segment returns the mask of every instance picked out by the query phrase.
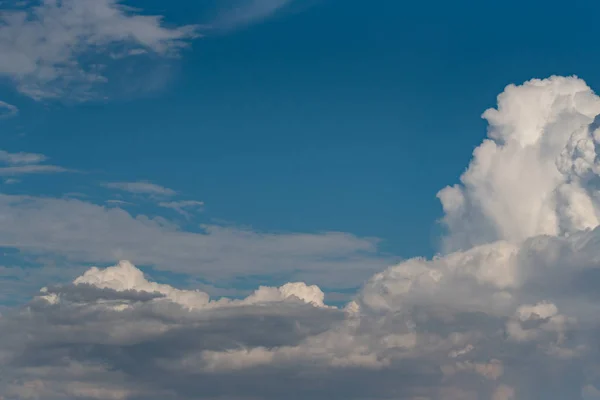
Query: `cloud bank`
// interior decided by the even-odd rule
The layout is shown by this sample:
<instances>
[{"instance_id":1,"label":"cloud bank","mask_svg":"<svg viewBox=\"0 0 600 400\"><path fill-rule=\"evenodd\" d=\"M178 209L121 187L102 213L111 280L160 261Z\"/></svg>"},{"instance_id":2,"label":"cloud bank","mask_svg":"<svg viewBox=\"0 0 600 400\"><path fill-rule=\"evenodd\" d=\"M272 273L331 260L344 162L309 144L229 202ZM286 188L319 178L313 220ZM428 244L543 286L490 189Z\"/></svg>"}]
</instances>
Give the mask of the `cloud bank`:
<instances>
[{"instance_id":1,"label":"cloud bank","mask_svg":"<svg viewBox=\"0 0 600 400\"><path fill-rule=\"evenodd\" d=\"M285 398L453 400L531 400L598 399L600 391L600 355L597 343L600 332L598 284L600 276L596 146L600 139L596 116L600 111L600 100L582 80L574 77L554 77L509 86L498 98L498 107L483 113L489 124L488 138L478 147L460 183L440 191L447 226L446 251L431 259L409 259L373 275L344 308L327 307L326 297L318 287L296 282L276 287L261 287L244 299L212 299L204 292L179 289L149 281L138 268L125 261L107 269L92 268L68 285L45 287L25 308L6 311L0 321L0 393L7 399L276 399ZM33 225L27 223L28 214L51 207L63 207L55 200L27 199L28 209L21 198L4 197L0 203L3 218L18 215L8 226L28 228L12 238L13 244L36 249L73 246L70 251L94 252L83 242L60 236L67 230L46 230L30 239ZM289 258L291 242L273 237L262 243L254 234L242 235L254 249L263 249L263 260L276 259L284 265L283 248ZM310 236L294 243L310 243L323 252L358 246L361 242L341 235L320 243ZM182 234L155 221L142 221L156 231ZM91 227L104 242L106 232L100 227ZM348 270L334 269L334 275L343 280ZM230 254L231 247L220 247L213 254ZM0 226L0 236L6 241L11 233ZM95 245L99 255L109 248ZM84 205L71 202L70 211ZM146 253L156 252L151 245L146 245ZM202 250L216 247L210 241Z\"/></svg>"},{"instance_id":2,"label":"cloud bank","mask_svg":"<svg viewBox=\"0 0 600 400\"><path fill-rule=\"evenodd\" d=\"M15 248L30 256L42 258L59 257L73 263L113 263L121 259L127 259L139 265L154 266L159 269L195 275L212 281L236 278L240 279L261 276L293 277L297 279L318 282L333 288L356 287L370 275L390 262L377 253L377 240L336 232L307 234L297 233L264 233L232 226L205 225L197 232L184 230L163 218L132 214L119 207L106 207L75 198L48 198L0 194L0 247Z\"/></svg>"}]
</instances>

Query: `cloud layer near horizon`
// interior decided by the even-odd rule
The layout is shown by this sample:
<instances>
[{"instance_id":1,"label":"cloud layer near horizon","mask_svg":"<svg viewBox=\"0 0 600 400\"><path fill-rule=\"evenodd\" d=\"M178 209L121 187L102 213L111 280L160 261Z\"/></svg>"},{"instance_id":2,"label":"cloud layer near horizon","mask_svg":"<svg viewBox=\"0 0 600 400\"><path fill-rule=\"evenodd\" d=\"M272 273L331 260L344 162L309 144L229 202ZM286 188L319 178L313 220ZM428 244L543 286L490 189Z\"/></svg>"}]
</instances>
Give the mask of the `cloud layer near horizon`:
<instances>
[{"instance_id":1,"label":"cloud layer near horizon","mask_svg":"<svg viewBox=\"0 0 600 400\"><path fill-rule=\"evenodd\" d=\"M194 232L183 229L163 218L132 214L118 207L106 207L78 199L6 195L0 194L0 247L15 248L28 255L61 257L73 263L113 263L121 259L127 259L138 264L169 271L195 275L210 281L264 275L305 279L335 288L356 287L370 275L384 267L387 260L377 254L377 240L339 232L328 232L311 234L297 233L264 233L230 226L204 225L201 231Z\"/></svg>"},{"instance_id":2,"label":"cloud layer near horizon","mask_svg":"<svg viewBox=\"0 0 600 400\"><path fill-rule=\"evenodd\" d=\"M274 288L262 287L243 300L211 300L206 293L178 289L148 281L139 270L126 261L108 269L92 268L68 285L46 287L26 308L10 310L0 318L0 391L5 399L276 399L285 398L453 400L529 400L600 399L600 356L597 343L600 330L598 287L600 272L597 145L600 141L600 131L594 121L600 110L600 100L580 78L555 77L509 86L498 98L498 108L483 113L489 124L488 138L477 150L459 185L443 189L439 195L445 210L447 251L431 260L414 258L373 275L351 302L342 309L329 307L320 288L296 282ZM244 247L272 272L301 247L337 259L340 252L371 251L373 243L344 235L267 237L213 227L197 253L190 253L198 238L159 221L136 219L120 210L110 211L80 201L6 196L0 198L0 215L12 229L0 227L2 244L23 249L101 258L119 242L138 259L169 263L169 257L206 257L207 273L245 270L244 257L228 259L217 268L208 261ZM85 235L67 211L82 210L96 236ZM347 270L317 264L313 272L326 272L331 279L347 279ZM109 231L95 221L109 219L121 231ZM161 252L147 243L164 245L179 251ZM50 215L70 221L61 227ZM212 235L227 240L213 242Z\"/></svg>"}]
</instances>

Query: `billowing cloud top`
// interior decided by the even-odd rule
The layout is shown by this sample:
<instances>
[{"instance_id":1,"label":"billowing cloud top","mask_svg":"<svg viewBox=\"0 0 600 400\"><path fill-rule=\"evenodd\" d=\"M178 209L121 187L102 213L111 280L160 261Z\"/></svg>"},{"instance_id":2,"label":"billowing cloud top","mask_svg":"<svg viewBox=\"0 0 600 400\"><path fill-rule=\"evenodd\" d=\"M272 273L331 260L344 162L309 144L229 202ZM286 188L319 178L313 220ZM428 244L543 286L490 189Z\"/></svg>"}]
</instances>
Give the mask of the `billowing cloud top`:
<instances>
[{"instance_id":1,"label":"billowing cloud top","mask_svg":"<svg viewBox=\"0 0 600 400\"><path fill-rule=\"evenodd\" d=\"M325 398L332 399L529 400L600 399L600 356L597 343L600 332L598 284L600 272L596 148L600 135L595 120L600 110L600 100L581 79L556 77L508 87L498 98L498 108L483 113L489 124L488 138L477 150L460 184L440 191L448 228L447 251L430 260L420 258L408 260L374 275L344 308L326 307L324 293L317 287L299 283L260 288L244 299L212 299L204 292L178 289L149 281L139 269L125 261L106 269L92 268L68 285L47 287L23 309L7 312L0 320L0 393L7 399L285 399Z\"/></svg>"},{"instance_id":2,"label":"billowing cloud top","mask_svg":"<svg viewBox=\"0 0 600 400\"><path fill-rule=\"evenodd\" d=\"M520 86L511 85L499 96L497 109L489 109L482 115L489 122L488 137L474 152L469 168L461 177L461 184L444 188L438 195L441 200L446 214L445 219L451 233L448 244L452 248L468 248L472 245L498 240L518 242L537 235L558 235L576 232L598 226L597 178L600 166L596 158L596 143L600 138L600 131L594 121L600 110L600 98L581 80L576 78L552 77L544 80L532 80Z\"/></svg>"}]
</instances>

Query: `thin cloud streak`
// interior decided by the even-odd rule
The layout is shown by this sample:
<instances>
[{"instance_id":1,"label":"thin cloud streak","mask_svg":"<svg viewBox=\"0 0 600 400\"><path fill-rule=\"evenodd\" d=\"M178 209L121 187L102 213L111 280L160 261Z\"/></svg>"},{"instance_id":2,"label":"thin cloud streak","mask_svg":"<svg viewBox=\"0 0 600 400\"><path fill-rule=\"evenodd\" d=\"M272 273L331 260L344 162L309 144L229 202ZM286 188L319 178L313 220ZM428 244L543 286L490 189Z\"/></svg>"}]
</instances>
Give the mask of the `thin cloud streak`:
<instances>
[{"instance_id":1,"label":"thin cloud streak","mask_svg":"<svg viewBox=\"0 0 600 400\"><path fill-rule=\"evenodd\" d=\"M175 190L168 188L146 181L138 181L136 182L115 182L103 183L102 186L110 189L114 189L131 193L136 194L163 195L161 196L173 196L177 194Z\"/></svg>"},{"instance_id":2,"label":"thin cloud streak","mask_svg":"<svg viewBox=\"0 0 600 400\"><path fill-rule=\"evenodd\" d=\"M54 173L77 172L63 167L52 165L25 165L23 166L0 167L0 176L15 176L29 174L50 174Z\"/></svg>"},{"instance_id":3,"label":"thin cloud streak","mask_svg":"<svg viewBox=\"0 0 600 400\"><path fill-rule=\"evenodd\" d=\"M15 106L11 104L4 102L5 101L0 101L0 119L8 118L16 116L19 112L19 109Z\"/></svg>"},{"instance_id":4,"label":"thin cloud streak","mask_svg":"<svg viewBox=\"0 0 600 400\"><path fill-rule=\"evenodd\" d=\"M296 0L237 0L225 11L223 11L207 26L213 30L229 31L244 27L265 20L284 8L291 4Z\"/></svg>"}]
</instances>

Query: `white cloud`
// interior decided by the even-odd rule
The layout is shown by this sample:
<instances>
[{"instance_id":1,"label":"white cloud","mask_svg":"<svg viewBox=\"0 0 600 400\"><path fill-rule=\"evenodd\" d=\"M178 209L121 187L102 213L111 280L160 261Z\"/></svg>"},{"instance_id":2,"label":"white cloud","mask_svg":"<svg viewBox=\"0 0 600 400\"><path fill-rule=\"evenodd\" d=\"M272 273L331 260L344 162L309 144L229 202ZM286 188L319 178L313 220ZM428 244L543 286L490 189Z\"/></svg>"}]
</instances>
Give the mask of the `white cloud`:
<instances>
[{"instance_id":1,"label":"white cloud","mask_svg":"<svg viewBox=\"0 0 600 400\"><path fill-rule=\"evenodd\" d=\"M104 187L112 189L115 189L131 193L138 194L160 195L163 196L173 196L178 193L171 189L155 184L145 181L139 181L137 182L112 182L103 184Z\"/></svg>"},{"instance_id":2,"label":"white cloud","mask_svg":"<svg viewBox=\"0 0 600 400\"><path fill-rule=\"evenodd\" d=\"M228 30L239 28L266 19L295 1L293 0L233 0L221 5L222 10L218 16L208 26L213 29Z\"/></svg>"},{"instance_id":3,"label":"white cloud","mask_svg":"<svg viewBox=\"0 0 600 400\"><path fill-rule=\"evenodd\" d=\"M23 309L5 313L0 320L0 394L14 398L70 399L83 396L103 398L244 399L316 398L330 399L531 400L596 399L600 385L599 320L600 255L596 197L598 172L595 150L600 134L594 121L598 99L580 79L554 78L509 87L499 98L499 110L486 112L492 138L479 147L460 185L440 192L449 229L448 250L430 260L421 258L406 260L372 276L348 305L340 309L325 306L326 296L319 287L299 282L258 289L244 299L212 299L205 293L152 282L127 261L105 270L92 268L69 285L49 287ZM108 209L78 200L1 196L0 201L0 245L28 252L61 254L77 260L106 261L118 255L203 276L228 276L302 270L317 280L327 274L330 282L356 279L357 269L376 259L374 242L343 234L275 235L211 226L202 233L184 232L163 220L135 217L119 209Z\"/></svg>"},{"instance_id":4,"label":"white cloud","mask_svg":"<svg viewBox=\"0 0 600 400\"><path fill-rule=\"evenodd\" d=\"M387 261L377 255L377 241L343 233L329 232L317 234L303 234L299 233L279 234L263 233L231 227L207 225L199 232L184 231L162 218L153 218L143 215L134 216L119 207L105 207L81 200L0 195L0 246L17 248L28 254L61 256L73 262L94 263L112 263L120 259L128 259L139 265L153 265L163 269L191 274L211 280L265 274L294 275L333 287L353 287L375 271L383 267ZM341 279L339 275L341 267L345 272Z\"/></svg>"},{"instance_id":5,"label":"white cloud","mask_svg":"<svg viewBox=\"0 0 600 400\"><path fill-rule=\"evenodd\" d=\"M191 217L191 213L187 210L191 209L192 210L200 210L204 207L204 202L189 200L184 201L160 202L159 206L166 208L172 209L179 213L187 218Z\"/></svg>"},{"instance_id":6,"label":"white cloud","mask_svg":"<svg viewBox=\"0 0 600 400\"><path fill-rule=\"evenodd\" d=\"M1 101L0 102L0 119L12 117L18 114L19 111L17 107L11 104Z\"/></svg>"},{"instance_id":7,"label":"white cloud","mask_svg":"<svg viewBox=\"0 0 600 400\"><path fill-rule=\"evenodd\" d=\"M24 6L5 9L0 17L0 75L12 80L19 91L36 99L69 96L85 99L95 85L106 81L106 60L117 51L137 55L142 50L161 56L173 56L196 35L194 26L168 27L161 16L144 15L137 10L126 6L119 0L46 0L41 2L25 2Z\"/></svg>"},{"instance_id":8,"label":"white cloud","mask_svg":"<svg viewBox=\"0 0 600 400\"><path fill-rule=\"evenodd\" d=\"M68 172L74 172L74 171L55 165L39 164L47 160L47 157L42 154L21 152L15 153L10 153L4 150L0 150L0 164L5 164L9 166L0 167L0 176L15 176L29 174L42 174Z\"/></svg>"},{"instance_id":9,"label":"white cloud","mask_svg":"<svg viewBox=\"0 0 600 400\"><path fill-rule=\"evenodd\" d=\"M0 162L12 165L33 164L37 164L47 160L46 156L42 154L21 152L15 153L10 153L4 150L0 150Z\"/></svg>"},{"instance_id":10,"label":"white cloud","mask_svg":"<svg viewBox=\"0 0 600 400\"><path fill-rule=\"evenodd\" d=\"M72 171L62 167L53 165L26 165L24 166L0 167L0 176L14 176L28 174L58 173L67 172L72 172Z\"/></svg>"},{"instance_id":11,"label":"white cloud","mask_svg":"<svg viewBox=\"0 0 600 400\"><path fill-rule=\"evenodd\" d=\"M475 150L469 168L461 177L461 184L444 188L439 194L446 214L444 220L451 232L446 244L450 249L467 248L473 245L502 239L517 242L536 235L557 235L592 228L598 225L598 201L594 186L599 166L596 161L595 143L600 132L593 123L600 110L600 99L582 80L572 77L553 77L543 80L532 80L520 86L510 85L498 98L498 108L488 110L482 115L489 123L488 138Z\"/></svg>"}]
</instances>

